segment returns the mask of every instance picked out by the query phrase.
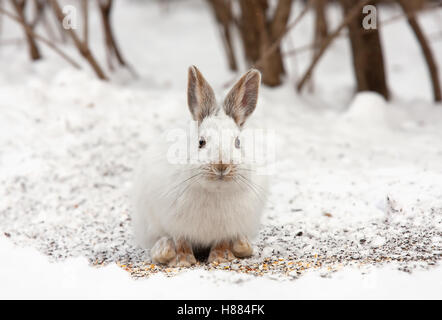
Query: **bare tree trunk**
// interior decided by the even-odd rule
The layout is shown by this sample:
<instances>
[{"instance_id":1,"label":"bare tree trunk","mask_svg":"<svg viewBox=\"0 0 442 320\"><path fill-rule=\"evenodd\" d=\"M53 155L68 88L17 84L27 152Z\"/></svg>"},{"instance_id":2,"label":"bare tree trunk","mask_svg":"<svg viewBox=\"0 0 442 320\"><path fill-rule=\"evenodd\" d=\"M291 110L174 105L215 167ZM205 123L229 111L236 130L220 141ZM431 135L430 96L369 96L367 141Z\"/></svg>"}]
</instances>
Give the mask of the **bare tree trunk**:
<instances>
[{"instance_id":1,"label":"bare tree trunk","mask_svg":"<svg viewBox=\"0 0 442 320\"><path fill-rule=\"evenodd\" d=\"M280 50L280 43L278 42L276 48L270 52L269 50L276 41L279 41L280 37L286 32L288 19L290 15L292 0L279 0L273 18L268 17L268 4L266 0L240 0L241 16L239 20L239 26L245 54L247 62L251 65L255 65L262 73L262 80L264 84L271 86L276 86L281 84L281 77L284 73L284 69L282 57Z\"/></svg>"},{"instance_id":2,"label":"bare tree trunk","mask_svg":"<svg viewBox=\"0 0 442 320\"><path fill-rule=\"evenodd\" d=\"M227 58L229 65L230 70L237 71L237 64L234 49L232 44L231 33L231 29L233 18L231 8L231 0L207 0L211 6L218 24L219 26L220 33L226 53Z\"/></svg>"},{"instance_id":3,"label":"bare tree trunk","mask_svg":"<svg viewBox=\"0 0 442 320\"><path fill-rule=\"evenodd\" d=\"M262 79L263 83L269 86L276 86L281 84L281 68L282 62L278 61L278 50L276 50L270 54L268 58L264 60L262 66L261 70L262 74ZM271 43L271 36L270 31L268 27L269 23L266 18L266 7L262 6L261 8L256 7L257 26L259 31L259 58L265 53L266 49L270 47ZM264 5L267 6L267 3Z\"/></svg>"},{"instance_id":4,"label":"bare tree trunk","mask_svg":"<svg viewBox=\"0 0 442 320\"><path fill-rule=\"evenodd\" d=\"M24 9L25 11L26 1L24 0L10 0L10 1L16 12L19 18L20 19L25 32L27 43L28 43L29 53L32 60L37 60L41 58L41 55L38 47L31 33L28 28L24 26L28 26L32 29L26 20L25 14Z\"/></svg>"},{"instance_id":5,"label":"bare tree trunk","mask_svg":"<svg viewBox=\"0 0 442 320\"><path fill-rule=\"evenodd\" d=\"M246 60L249 64L253 64L255 62L259 59L259 48L260 38L259 31L257 27L257 11L260 8L254 5L256 4L261 6L261 2L256 0L240 0L239 2L241 9L241 15L238 22Z\"/></svg>"},{"instance_id":6,"label":"bare tree trunk","mask_svg":"<svg viewBox=\"0 0 442 320\"><path fill-rule=\"evenodd\" d=\"M354 20L349 22L348 27L353 59L353 67L357 83L357 91L374 91L379 93L385 97L385 99L389 99L389 91L387 87L384 65L383 53L380 41L379 33L377 29L364 29L362 24L364 16L361 10ZM353 0L340 0L346 15L356 6Z\"/></svg>"},{"instance_id":7,"label":"bare tree trunk","mask_svg":"<svg viewBox=\"0 0 442 320\"><path fill-rule=\"evenodd\" d=\"M431 48L428 43L428 41L419 24L416 18L415 11L416 9L411 2L402 0L398 0L399 3L405 13L406 13L408 22L416 37L419 43L426 61L428 69L430 74L433 90L434 101L438 102L442 101L441 88L439 77L438 67L433 55Z\"/></svg>"},{"instance_id":8,"label":"bare tree trunk","mask_svg":"<svg viewBox=\"0 0 442 320\"><path fill-rule=\"evenodd\" d=\"M271 30L270 29L271 39L272 43L276 41L285 34L289 17L291 12L292 0L280 0L277 5L273 19L270 26ZM280 46L279 45L275 51L275 62L277 65L277 69L276 73L285 74L285 69L283 63L283 58L281 54Z\"/></svg>"},{"instance_id":9,"label":"bare tree trunk","mask_svg":"<svg viewBox=\"0 0 442 320\"><path fill-rule=\"evenodd\" d=\"M327 0L312 0L313 7L315 14L315 19L314 40L314 44L312 61L318 52L321 45L322 46L324 41L328 35L328 28L326 16L326 10ZM313 82L311 77L309 84L309 91L313 91ZM312 76L313 78L313 73Z\"/></svg>"}]
</instances>

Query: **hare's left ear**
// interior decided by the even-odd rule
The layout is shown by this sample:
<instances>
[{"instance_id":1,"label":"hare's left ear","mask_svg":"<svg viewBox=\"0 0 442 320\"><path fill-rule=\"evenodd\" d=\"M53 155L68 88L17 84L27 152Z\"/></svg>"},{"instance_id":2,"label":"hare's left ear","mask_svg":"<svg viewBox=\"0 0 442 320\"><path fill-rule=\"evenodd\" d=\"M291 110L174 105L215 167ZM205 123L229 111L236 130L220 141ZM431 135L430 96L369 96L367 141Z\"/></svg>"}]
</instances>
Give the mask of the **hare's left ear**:
<instances>
[{"instance_id":1,"label":"hare's left ear","mask_svg":"<svg viewBox=\"0 0 442 320\"><path fill-rule=\"evenodd\" d=\"M242 127L248 117L255 109L257 102L259 88L261 79L261 75L259 71L255 69L251 69L245 74L241 78L234 86L227 95L224 102L224 109L227 115L233 118L236 123L239 127Z\"/></svg>"},{"instance_id":2,"label":"hare's left ear","mask_svg":"<svg viewBox=\"0 0 442 320\"><path fill-rule=\"evenodd\" d=\"M217 107L214 93L212 88L204 78L200 71L194 66L190 66L188 72L188 106L194 120L201 123L204 118L216 113Z\"/></svg>"}]
</instances>

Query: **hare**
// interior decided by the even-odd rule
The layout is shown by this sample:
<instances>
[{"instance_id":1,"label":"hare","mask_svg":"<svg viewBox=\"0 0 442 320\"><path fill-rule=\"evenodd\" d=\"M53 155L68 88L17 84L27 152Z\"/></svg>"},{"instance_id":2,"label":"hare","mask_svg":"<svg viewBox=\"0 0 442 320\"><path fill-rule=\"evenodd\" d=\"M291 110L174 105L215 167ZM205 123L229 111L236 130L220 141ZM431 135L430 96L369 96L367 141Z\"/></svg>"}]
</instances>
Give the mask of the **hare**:
<instances>
[{"instance_id":1,"label":"hare","mask_svg":"<svg viewBox=\"0 0 442 320\"><path fill-rule=\"evenodd\" d=\"M166 146L153 146L147 153L137 173L134 195L134 210L132 220L136 240L140 246L150 250L152 260L157 263L183 267L197 263L193 252L197 248L210 248L208 262L225 262L238 258L251 256L253 251L250 241L258 232L260 220L267 196L267 179L265 175L258 175L251 164L243 159L234 161L231 154L242 154L243 149L241 133L246 121L256 107L261 76L259 71L252 69L242 76L230 91L221 105L217 104L213 90L196 66L190 66L188 72L188 105L192 118L197 124L196 146L193 151L199 160L198 163L175 164L168 161Z\"/></svg>"}]
</instances>

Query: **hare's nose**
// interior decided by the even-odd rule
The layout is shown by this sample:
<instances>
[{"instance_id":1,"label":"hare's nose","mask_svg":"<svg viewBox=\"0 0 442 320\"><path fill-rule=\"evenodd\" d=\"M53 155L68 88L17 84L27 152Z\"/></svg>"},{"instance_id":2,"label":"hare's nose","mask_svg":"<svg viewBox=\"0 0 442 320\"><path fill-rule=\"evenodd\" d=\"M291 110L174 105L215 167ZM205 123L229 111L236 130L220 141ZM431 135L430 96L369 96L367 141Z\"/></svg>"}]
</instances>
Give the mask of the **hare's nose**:
<instances>
[{"instance_id":1,"label":"hare's nose","mask_svg":"<svg viewBox=\"0 0 442 320\"><path fill-rule=\"evenodd\" d=\"M226 175L230 172L231 168L231 165L227 164L221 164L217 163L219 164L212 164L212 170L218 175L222 175L220 176Z\"/></svg>"}]
</instances>

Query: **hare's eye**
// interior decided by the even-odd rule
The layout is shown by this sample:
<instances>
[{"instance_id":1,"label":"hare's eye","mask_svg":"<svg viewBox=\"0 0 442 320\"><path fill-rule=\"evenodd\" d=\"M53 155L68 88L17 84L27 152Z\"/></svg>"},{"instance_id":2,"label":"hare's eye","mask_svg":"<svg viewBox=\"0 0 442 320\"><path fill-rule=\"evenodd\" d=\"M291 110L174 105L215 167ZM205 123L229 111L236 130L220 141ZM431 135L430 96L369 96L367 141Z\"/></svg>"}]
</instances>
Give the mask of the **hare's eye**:
<instances>
[{"instance_id":1,"label":"hare's eye","mask_svg":"<svg viewBox=\"0 0 442 320\"><path fill-rule=\"evenodd\" d=\"M204 138L202 136L199 141L199 148L203 148L205 146L206 142Z\"/></svg>"},{"instance_id":2,"label":"hare's eye","mask_svg":"<svg viewBox=\"0 0 442 320\"><path fill-rule=\"evenodd\" d=\"M235 146L238 150L240 147L240 141L239 137L236 137L235 142Z\"/></svg>"}]
</instances>

